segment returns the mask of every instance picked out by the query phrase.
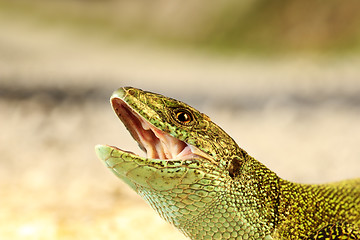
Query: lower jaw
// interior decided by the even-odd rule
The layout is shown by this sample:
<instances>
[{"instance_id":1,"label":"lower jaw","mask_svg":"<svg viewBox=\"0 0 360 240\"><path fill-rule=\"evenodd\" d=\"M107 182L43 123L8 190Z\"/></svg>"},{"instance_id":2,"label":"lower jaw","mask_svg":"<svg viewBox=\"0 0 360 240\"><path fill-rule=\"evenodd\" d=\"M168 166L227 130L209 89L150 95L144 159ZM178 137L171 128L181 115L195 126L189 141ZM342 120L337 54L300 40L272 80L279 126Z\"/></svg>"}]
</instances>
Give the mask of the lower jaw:
<instances>
[{"instance_id":1,"label":"lower jaw","mask_svg":"<svg viewBox=\"0 0 360 240\"><path fill-rule=\"evenodd\" d=\"M187 181L188 177L192 177L190 182L196 181L191 171L189 171L189 166L193 165L194 169L198 164L199 159L177 160L152 159L134 155L133 153L121 150L115 147L103 145L97 145L95 149L97 155L116 176L123 180L129 185L134 188L135 185L139 185L143 187L152 189L157 191L161 191L173 189ZM195 176L201 178L201 173Z\"/></svg>"}]
</instances>

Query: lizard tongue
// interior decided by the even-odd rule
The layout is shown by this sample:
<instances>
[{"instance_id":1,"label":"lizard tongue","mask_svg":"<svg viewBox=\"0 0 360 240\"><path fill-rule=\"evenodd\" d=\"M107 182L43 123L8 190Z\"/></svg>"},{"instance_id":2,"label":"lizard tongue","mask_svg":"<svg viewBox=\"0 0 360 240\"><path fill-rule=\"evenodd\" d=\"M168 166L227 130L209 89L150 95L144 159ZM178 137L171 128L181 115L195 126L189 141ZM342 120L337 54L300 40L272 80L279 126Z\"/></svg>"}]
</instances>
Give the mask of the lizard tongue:
<instances>
[{"instance_id":1,"label":"lizard tongue","mask_svg":"<svg viewBox=\"0 0 360 240\"><path fill-rule=\"evenodd\" d=\"M161 152L158 154L164 156L164 159L176 159L177 156L187 147L186 143L175 138L166 133L163 132L153 127L151 127L156 137L159 139L159 143L156 144L161 146L157 147Z\"/></svg>"}]
</instances>

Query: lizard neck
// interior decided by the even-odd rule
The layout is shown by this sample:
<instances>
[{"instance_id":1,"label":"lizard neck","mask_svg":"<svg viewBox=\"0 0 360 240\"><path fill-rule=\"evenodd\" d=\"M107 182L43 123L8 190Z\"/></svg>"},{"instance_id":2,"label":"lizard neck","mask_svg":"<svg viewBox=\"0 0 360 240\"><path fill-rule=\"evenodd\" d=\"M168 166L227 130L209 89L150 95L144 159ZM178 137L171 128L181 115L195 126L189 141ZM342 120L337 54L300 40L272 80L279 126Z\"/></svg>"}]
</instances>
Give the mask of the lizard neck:
<instances>
[{"instance_id":1,"label":"lizard neck","mask_svg":"<svg viewBox=\"0 0 360 240\"><path fill-rule=\"evenodd\" d=\"M254 237L258 237L260 239L271 239L272 234L278 222L278 215L279 195L280 187L279 183L280 179L277 175L260 162L248 155L246 155L246 160L240 174L233 182L233 188L235 191L231 194L235 196L238 215L251 226L251 231L255 234Z\"/></svg>"}]
</instances>

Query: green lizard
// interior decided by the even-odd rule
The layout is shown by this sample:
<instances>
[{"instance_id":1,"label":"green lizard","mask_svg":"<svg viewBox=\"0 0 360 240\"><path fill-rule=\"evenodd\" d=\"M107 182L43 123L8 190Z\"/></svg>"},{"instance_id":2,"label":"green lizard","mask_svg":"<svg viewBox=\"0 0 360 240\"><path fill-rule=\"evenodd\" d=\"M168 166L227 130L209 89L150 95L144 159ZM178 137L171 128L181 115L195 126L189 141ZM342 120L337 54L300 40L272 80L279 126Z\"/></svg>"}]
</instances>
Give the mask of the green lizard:
<instances>
[{"instance_id":1,"label":"green lizard","mask_svg":"<svg viewBox=\"0 0 360 240\"><path fill-rule=\"evenodd\" d=\"M149 203L166 221L172 224L187 236L193 240L213 239L360 239L360 179L349 180L330 184L310 185L293 183L280 178L261 163L250 156L228 135L207 116L182 102L153 93L134 88L126 87L113 92L111 103L116 113L140 147L147 153L147 157L142 157L130 152L112 146L96 145L96 153L115 174L124 181Z\"/></svg>"}]
</instances>

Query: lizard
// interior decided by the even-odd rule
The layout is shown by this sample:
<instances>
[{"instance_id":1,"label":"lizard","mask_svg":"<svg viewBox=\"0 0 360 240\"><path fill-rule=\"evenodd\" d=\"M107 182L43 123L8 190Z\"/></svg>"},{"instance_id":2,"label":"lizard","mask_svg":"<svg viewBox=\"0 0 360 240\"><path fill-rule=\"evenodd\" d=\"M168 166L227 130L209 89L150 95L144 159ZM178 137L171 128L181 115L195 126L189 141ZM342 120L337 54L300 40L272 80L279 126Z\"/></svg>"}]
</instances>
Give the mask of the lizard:
<instances>
[{"instance_id":1,"label":"lizard","mask_svg":"<svg viewBox=\"0 0 360 240\"><path fill-rule=\"evenodd\" d=\"M252 157L244 150L221 128L210 120L208 116L183 102L154 93L131 87L122 87L115 91L109 100L116 114L147 156L143 156L109 145L96 145L95 150L97 155L115 175L121 179L150 204L161 217L177 228L187 237L194 240L217 239L279 239L360 239L360 178L325 184L304 184L292 182L281 178L263 164Z\"/></svg>"}]
</instances>

